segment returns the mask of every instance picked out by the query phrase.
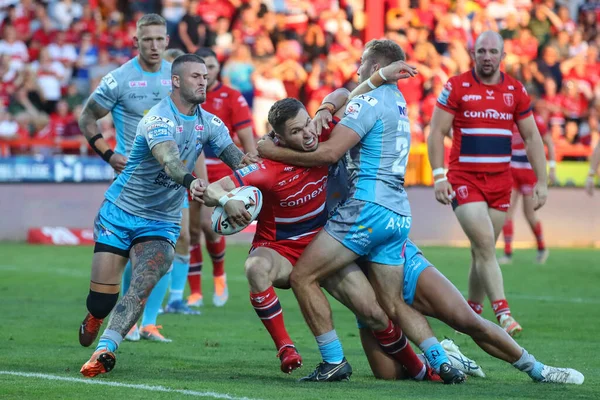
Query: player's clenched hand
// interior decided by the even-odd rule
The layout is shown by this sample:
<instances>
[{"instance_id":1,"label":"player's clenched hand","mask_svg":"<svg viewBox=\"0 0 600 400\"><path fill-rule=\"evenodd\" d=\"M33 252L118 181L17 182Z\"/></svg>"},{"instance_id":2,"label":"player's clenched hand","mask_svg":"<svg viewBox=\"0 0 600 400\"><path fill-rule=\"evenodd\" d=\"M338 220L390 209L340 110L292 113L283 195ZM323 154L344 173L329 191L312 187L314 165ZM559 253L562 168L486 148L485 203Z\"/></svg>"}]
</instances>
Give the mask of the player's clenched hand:
<instances>
[{"instance_id":1,"label":"player's clenched hand","mask_svg":"<svg viewBox=\"0 0 600 400\"><path fill-rule=\"evenodd\" d=\"M206 182L202 179L195 179L190 186L190 192L192 196L192 200L196 201L202 204L204 204L203 196L205 191L207 187Z\"/></svg>"},{"instance_id":2,"label":"player's clenched hand","mask_svg":"<svg viewBox=\"0 0 600 400\"><path fill-rule=\"evenodd\" d=\"M312 121L316 134L320 136L323 129L328 129L333 117L331 113L328 109L324 108L318 111L315 115Z\"/></svg>"},{"instance_id":3,"label":"player's clenched hand","mask_svg":"<svg viewBox=\"0 0 600 400\"><path fill-rule=\"evenodd\" d=\"M245 226L251 222L251 215L246 209L245 204L243 201L231 199L225 204L224 209L228 217L228 220L234 227L239 226Z\"/></svg>"},{"instance_id":4,"label":"player's clenched hand","mask_svg":"<svg viewBox=\"0 0 600 400\"><path fill-rule=\"evenodd\" d=\"M257 150L260 157L265 158L269 158L269 155L272 155L274 150L276 149L276 145L273 139L269 138L262 138L257 144Z\"/></svg>"},{"instance_id":5,"label":"player's clenched hand","mask_svg":"<svg viewBox=\"0 0 600 400\"><path fill-rule=\"evenodd\" d=\"M442 204L446 205L450 204L455 195L449 182L445 179L438 181L435 185L435 194L436 200Z\"/></svg>"},{"instance_id":6,"label":"player's clenched hand","mask_svg":"<svg viewBox=\"0 0 600 400\"><path fill-rule=\"evenodd\" d=\"M418 74L417 67L410 65L403 61L396 61L382 69L382 72L385 77L387 81L395 81L408 78L413 77Z\"/></svg>"},{"instance_id":7,"label":"player's clenched hand","mask_svg":"<svg viewBox=\"0 0 600 400\"><path fill-rule=\"evenodd\" d=\"M122 172L125 167L127 162L127 158L121 154L115 153L109 158L109 163L114 170L118 173Z\"/></svg>"},{"instance_id":8,"label":"player's clenched hand","mask_svg":"<svg viewBox=\"0 0 600 400\"><path fill-rule=\"evenodd\" d=\"M538 182L535 186L533 195L534 203L534 210L538 210L539 209L546 203L548 195L548 188L547 184Z\"/></svg>"}]
</instances>

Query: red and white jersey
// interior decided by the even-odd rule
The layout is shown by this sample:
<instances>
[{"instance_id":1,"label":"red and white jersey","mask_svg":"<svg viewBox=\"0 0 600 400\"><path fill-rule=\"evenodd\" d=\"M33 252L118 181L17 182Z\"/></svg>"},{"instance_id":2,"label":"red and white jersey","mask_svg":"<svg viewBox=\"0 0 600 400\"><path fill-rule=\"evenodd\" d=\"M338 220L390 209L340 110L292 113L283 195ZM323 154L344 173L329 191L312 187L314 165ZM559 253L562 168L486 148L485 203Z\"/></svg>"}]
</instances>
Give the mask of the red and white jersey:
<instances>
[{"instance_id":1,"label":"red and white jersey","mask_svg":"<svg viewBox=\"0 0 600 400\"><path fill-rule=\"evenodd\" d=\"M202 104L202 108L210 113L215 115L222 120L228 129L232 139L236 142L237 137L236 132L247 127L252 126L252 114L244 97L238 91L219 82L214 89L207 91L206 96L206 101ZM222 164L219 158L207 147L204 148L207 166L218 164Z\"/></svg>"},{"instance_id":2,"label":"red and white jersey","mask_svg":"<svg viewBox=\"0 0 600 400\"><path fill-rule=\"evenodd\" d=\"M283 240L295 240L316 234L325 224L327 220L326 199L326 191L328 172L328 166L308 168L291 166L270 160L265 160L260 163L247 166L234 172L230 177L238 187L250 185L259 188L263 195L263 205L259 216L254 242L273 242Z\"/></svg>"},{"instance_id":3,"label":"red and white jersey","mask_svg":"<svg viewBox=\"0 0 600 400\"><path fill-rule=\"evenodd\" d=\"M512 141L512 155L510 164L511 168L520 169L533 169L527 157L525 144L518 128L517 124L514 123ZM533 115L539 132L542 137L548 133L547 124L543 117L539 115Z\"/></svg>"},{"instance_id":4,"label":"red and white jersey","mask_svg":"<svg viewBox=\"0 0 600 400\"><path fill-rule=\"evenodd\" d=\"M445 111L454 115L453 126L453 142L450 156L449 169L491 173L504 171L508 170L511 159L511 151L512 129L516 121L529 117L531 113L530 99L523 85L514 78L502 73L500 83L493 85L482 84L476 76L475 71L472 70L449 79L437 101L436 106Z\"/></svg>"}]
</instances>

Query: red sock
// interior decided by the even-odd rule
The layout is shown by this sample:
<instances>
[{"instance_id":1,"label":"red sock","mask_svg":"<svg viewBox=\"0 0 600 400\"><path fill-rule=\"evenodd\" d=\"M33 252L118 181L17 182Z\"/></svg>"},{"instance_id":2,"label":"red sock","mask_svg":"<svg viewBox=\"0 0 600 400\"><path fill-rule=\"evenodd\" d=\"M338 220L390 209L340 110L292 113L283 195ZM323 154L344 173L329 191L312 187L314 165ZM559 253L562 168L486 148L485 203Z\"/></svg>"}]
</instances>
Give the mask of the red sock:
<instances>
[{"instance_id":1,"label":"red sock","mask_svg":"<svg viewBox=\"0 0 600 400\"><path fill-rule=\"evenodd\" d=\"M508 219L506 219L503 229L504 242L505 242L504 252L507 256L511 256L512 254L513 229L513 224L512 220Z\"/></svg>"},{"instance_id":2,"label":"red sock","mask_svg":"<svg viewBox=\"0 0 600 400\"><path fill-rule=\"evenodd\" d=\"M492 303L492 307L493 309L497 319L499 320L502 315L506 314L510 315L510 309L508 303L506 299L500 299L502 300L493 301Z\"/></svg>"},{"instance_id":3,"label":"red sock","mask_svg":"<svg viewBox=\"0 0 600 400\"><path fill-rule=\"evenodd\" d=\"M221 236L219 240L215 242L211 242L207 241L206 244L207 250L211 258L213 266L213 277L217 277L221 276L225 273L224 268L225 245L226 245L225 237Z\"/></svg>"},{"instance_id":4,"label":"red sock","mask_svg":"<svg viewBox=\"0 0 600 400\"><path fill-rule=\"evenodd\" d=\"M191 294L202 294L201 280L201 276L203 263L203 257L201 248L199 244L196 244L191 247L190 254L190 265L188 275L188 281L190 288Z\"/></svg>"},{"instance_id":5,"label":"red sock","mask_svg":"<svg viewBox=\"0 0 600 400\"><path fill-rule=\"evenodd\" d=\"M287 332L285 327L282 309L278 298L273 287L271 286L266 290L259 293L250 293L250 301L255 311L274 341L277 350L278 350L287 345L293 345L293 343Z\"/></svg>"},{"instance_id":6,"label":"red sock","mask_svg":"<svg viewBox=\"0 0 600 400\"><path fill-rule=\"evenodd\" d=\"M473 311L479 315L481 315L483 311L483 304L481 303L474 302L470 300L467 301L469 305L473 310Z\"/></svg>"},{"instance_id":7,"label":"red sock","mask_svg":"<svg viewBox=\"0 0 600 400\"><path fill-rule=\"evenodd\" d=\"M424 364L422 362L417 356L408 342L407 338L399 327L393 325L392 321L389 321L388 327L382 331L372 331L375 337L384 351L402 364L407 370L410 376L414 378L421 374L424 368Z\"/></svg>"},{"instance_id":8,"label":"red sock","mask_svg":"<svg viewBox=\"0 0 600 400\"><path fill-rule=\"evenodd\" d=\"M542 228L541 222L538 221L536 225L534 226L533 231L536 237L538 250L543 250L545 249L545 245L543 237Z\"/></svg>"}]
</instances>

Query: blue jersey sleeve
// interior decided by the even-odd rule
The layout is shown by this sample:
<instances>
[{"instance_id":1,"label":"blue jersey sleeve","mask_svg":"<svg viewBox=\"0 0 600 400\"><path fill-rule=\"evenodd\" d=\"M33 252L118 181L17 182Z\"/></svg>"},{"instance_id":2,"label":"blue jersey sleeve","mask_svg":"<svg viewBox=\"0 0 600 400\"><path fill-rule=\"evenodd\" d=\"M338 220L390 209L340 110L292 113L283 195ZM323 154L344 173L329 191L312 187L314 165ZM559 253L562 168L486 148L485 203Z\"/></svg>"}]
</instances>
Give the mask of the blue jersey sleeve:
<instances>
[{"instance_id":1,"label":"blue jersey sleeve","mask_svg":"<svg viewBox=\"0 0 600 400\"><path fill-rule=\"evenodd\" d=\"M210 128L208 143L212 151L218 156L220 156L224 149L233 143L228 129L225 125L222 120L215 116L213 116L209 124Z\"/></svg>"},{"instance_id":2,"label":"blue jersey sleeve","mask_svg":"<svg viewBox=\"0 0 600 400\"><path fill-rule=\"evenodd\" d=\"M378 115L377 108L373 107L379 102L376 98L366 95L360 95L351 100L346 107L344 116L339 123L353 130L362 138L371 130L379 118Z\"/></svg>"},{"instance_id":3,"label":"blue jersey sleeve","mask_svg":"<svg viewBox=\"0 0 600 400\"><path fill-rule=\"evenodd\" d=\"M95 90L92 95L92 97L99 105L108 110L112 110L117 102L119 97L120 86L115 75L115 70L114 72L109 73L103 77L99 85Z\"/></svg>"},{"instance_id":4,"label":"blue jersey sleeve","mask_svg":"<svg viewBox=\"0 0 600 400\"><path fill-rule=\"evenodd\" d=\"M148 144L148 147L151 149L158 144L170 140L175 141L174 135L175 127L175 123L168 118L154 115L146 117L140 121L140 132L145 138Z\"/></svg>"}]
</instances>

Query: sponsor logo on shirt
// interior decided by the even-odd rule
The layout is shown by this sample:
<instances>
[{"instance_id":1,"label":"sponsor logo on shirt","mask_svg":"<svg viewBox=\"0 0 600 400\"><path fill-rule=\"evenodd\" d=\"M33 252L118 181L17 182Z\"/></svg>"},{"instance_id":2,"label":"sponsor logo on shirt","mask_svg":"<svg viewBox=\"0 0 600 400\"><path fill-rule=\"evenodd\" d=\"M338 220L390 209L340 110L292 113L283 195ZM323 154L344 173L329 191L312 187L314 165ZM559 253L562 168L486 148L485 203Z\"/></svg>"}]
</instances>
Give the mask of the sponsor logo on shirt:
<instances>
[{"instance_id":1,"label":"sponsor logo on shirt","mask_svg":"<svg viewBox=\"0 0 600 400\"><path fill-rule=\"evenodd\" d=\"M148 123L158 122L162 122L166 124L171 127L175 127L175 124L169 119L165 117L157 116L150 116L146 118Z\"/></svg>"},{"instance_id":2,"label":"sponsor logo on shirt","mask_svg":"<svg viewBox=\"0 0 600 400\"><path fill-rule=\"evenodd\" d=\"M252 164L238 170L237 171L238 174L242 177L246 176L253 172L257 171L259 168L257 164Z\"/></svg>"},{"instance_id":3,"label":"sponsor logo on shirt","mask_svg":"<svg viewBox=\"0 0 600 400\"><path fill-rule=\"evenodd\" d=\"M198 124L197 125L196 124L194 128L195 130L196 131L204 131L204 125Z\"/></svg>"},{"instance_id":4,"label":"sponsor logo on shirt","mask_svg":"<svg viewBox=\"0 0 600 400\"><path fill-rule=\"evenodd\" d=\"M465 102L474 101L478 101L482 99L482 96L478 95L464 95L462 98L463 101Z\"/></svg>"},{"instance_id":5,"label":"sponsor logo on shirt","mask_svg":"<svg viewBox=\"0 0 600 400\"><path fill-rule=\"evenodd\" d=\"M160 126L156 126L153 128L149 128L147 132L148 139L153 140L158 138L165 137L169 136L169 132L167 128L161 125Z\"/></svg>"},{"instance_id":6,"label":"sponsor logo on shirt","mask_svg":"<svg viewBox=\"0 0 600 400\"><path fill-rule=\"evenodd\" d=\"M129 94L128 98L131 100L141 101L147 98L147 96L146 95L134 93L133 92Z\"/></svg>"},{"instance_id":7,"label":"sponsor logo on shirt","mask_svg":"<svg viewBox=\"0 0 600 400\"><path fill-rule=\"evenodd\" d=\"M345 112L345 116L350 118L357 119L359 113L363 105L357 102L350 102L346 108Z\"/></svg>"},{"instance_id":8,"label":"sponsor logo on shirt","mask_svg":"<svg viewBox=\"0 0 600 400\"><path fill-rule=\"evenodd\" d=\"M494 100L495 99L494 95L494 91L492 90L486 90L486 99Z\"/></svg>"},{"instance_id":9,"label":"sponsor logo on shirt","mask_svg":"<svg viewBox=\"0 0 600 400\"><path fill-rule=\"evenodd\" d=\"M111 73L106 74L102 79L104 82L108 87L108 88L112 90L118 86L118 83L114 77Z\"/></svg>"},{"instance_id":10,"label":"sponsor logo on shirt","mask_svg":"<svg viewBox=\"0 0 600 400\"><path fill-rule=\"evenodd\" d=\"M408 116L408 112L407 108L406 103L399 103L397 102L398 109L401 116L406 117Z\"/></svg>"},{"instance_id":11,"label":"sponsor logo on shirt","mask_svg":"<svg viewBox=\"0 0 600 400\"><path fill-rule=\"evenodd\" d=\"M295 171L296 169L296 167L291 166L288 166L284 167L284 172L288 172Z\"/></svg>"},{"instance_id":12,"label":"sponsor logo on shirt","mask_svg":"<svg viewBox=\"0 0 600 400\"><path fill-rule=\"evenodd\" d=\"M488 109L483 111L465 110L463 114L465 118L479 118L484 119L505 120L513 120L513 113L507 113L499 112L494 109Z\"/></svg>"},{"instance_id":13,"label":"sponsor logo on shirt","mask_svg":"<svg viewBox=\"0 0 600 400\"><path fill-rule=\"evenodd\" d=\"M141 87L147 87L147 81L131 81L129 82L129 86L130 88Z\"/></svg>"},{"instance_id":14,"label":"sponsor logo on shirt","mask_svg":"<svg viewBox=\"0 0 600 400\"><path fill-rule=\"evenodd\" d=\"M300 206L309 202L317 197L321 194L326 190L327 182L327 175L318 180L314 182L310 182L305 185L297 192L289 196L284 199L280 200L280 207L293 207Z\"/></svg>"},{"instance_id":15,"label":"sponsor logo on shirt","mask_svg":"<svg viewBox=\"0 0 600 400\"><path fill-rule=\"evenodd\" d=\"M378 100L370 96L364 94L362 95L357 96L357 99L360 99L366 101L369 105L373 106L377 104L378 102Z\"/></svg>"},{"instance_id":16,"label":"sponsor logo on shirt","mask_svg":"<svg viewBox=\"0 0 600 400\"><path fill-rule=\"evenodd\" d=\"M223 124L222 120L217 117L218 116L213 116L211 123L217 126L219 126L223 125Z\"/></svg>"},{"instance_id":17,"label":"sponsor logo on shirt","mask_svg":"<svg viewBox=\"0 0 600 400\"><path fill-rule=\"evenodd\" d=\"M179 133L183 133L184 128L182 127L184 126L180 125L176 127L176 132Z\"/></svg>"},{"instance_id":18,"label":"sponsor logo on shirt","mask_svg":"<svg viewBox=\"0 0 600 400\"><path fill-rule=\"evenodd\" d=\"M172 83L170 79L162 79L161 81L161 85L164 86L172 86Z\"/></svg>"}]
</instances>

